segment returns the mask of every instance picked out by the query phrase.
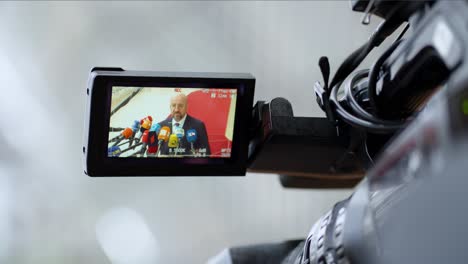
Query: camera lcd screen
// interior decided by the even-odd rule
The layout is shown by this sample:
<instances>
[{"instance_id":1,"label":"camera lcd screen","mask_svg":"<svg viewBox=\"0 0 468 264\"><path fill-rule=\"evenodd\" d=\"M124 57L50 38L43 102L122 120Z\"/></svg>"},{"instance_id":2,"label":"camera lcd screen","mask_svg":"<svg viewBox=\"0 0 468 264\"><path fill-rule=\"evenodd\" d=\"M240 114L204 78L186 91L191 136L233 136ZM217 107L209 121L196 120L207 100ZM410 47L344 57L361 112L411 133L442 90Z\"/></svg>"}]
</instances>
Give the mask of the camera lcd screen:
<instances>
[{"instance_id":1,"label":"camera lcd screen","mask_svg":"<svg viewBox=\"0 0 468 264\"><path fill-rule=\"evenodd\" d=\"M129 71L118 68L110 68L96 67L91 70L86 91L88 100L85 127L85 134L83 148L85 173L90 176L192 176L245 175L246 170L255 83L255 79L252 75L243 73L206 73Z\"/></svg>"},{"instance_id":2,"label":"camera lcd screen","mask_svg":"<svg viewBox=\"0 0 468 264\"><path fill-rule=\"evenodd\" d=\"M112 86L108 148L107 157L156 159L163 158L210 158L217 159L230 158L233 141L236 108L237 88L210 88L144 87Z\"/></svg>"}]
</instances>

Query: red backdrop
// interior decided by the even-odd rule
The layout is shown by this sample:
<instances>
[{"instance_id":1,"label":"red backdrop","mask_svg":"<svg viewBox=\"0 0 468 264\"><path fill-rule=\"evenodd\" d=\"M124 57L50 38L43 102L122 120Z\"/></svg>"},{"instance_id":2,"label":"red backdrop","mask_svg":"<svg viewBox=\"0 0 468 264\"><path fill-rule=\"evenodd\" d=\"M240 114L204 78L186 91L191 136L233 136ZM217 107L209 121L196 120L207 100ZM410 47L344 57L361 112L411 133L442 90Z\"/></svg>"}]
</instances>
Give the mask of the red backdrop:
<instances>
[{"instance_id":1,"label":"red backdrop","mask_svg":"<svg viewBox=\"0 0 468 264\"><path fill-rule=\"evenodd\" d=\"M211 155L221 155L223 148L231 148L232 141L226 137L226 130L230 106L231 102L230 93L224 93L220 91L213 92L213 90L204 91L199 91L193 92L188 95L188 114L204 122L207 130L209 144L211 151ZM215 94L216 98L212 98L213 94Z\"/></svg>"}]
</instances>

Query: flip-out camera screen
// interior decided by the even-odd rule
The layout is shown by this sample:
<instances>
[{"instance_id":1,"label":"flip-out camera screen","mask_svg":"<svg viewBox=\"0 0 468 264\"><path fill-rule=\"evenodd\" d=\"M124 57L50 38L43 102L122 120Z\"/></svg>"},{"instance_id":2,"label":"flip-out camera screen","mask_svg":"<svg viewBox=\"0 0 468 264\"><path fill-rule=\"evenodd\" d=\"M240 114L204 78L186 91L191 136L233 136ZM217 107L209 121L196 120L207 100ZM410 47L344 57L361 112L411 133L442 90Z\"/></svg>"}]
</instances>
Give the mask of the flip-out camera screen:
<instances>
[{"instance_id":1,"label":"flip-out camera screen","mask_svg":"<svg viewBox=\"0 0 468 264\"><path fill-rule=\"evenodd\" d=\"M87 91L88 106L85 121L85 135L83 147L85 173L90 176L214 176L245 175L250 134L255 80L252 75L240 73L196 73L128 71L118 68L94 68L89 77Z\"/></svg>"},{"instance_id":2,"label":"flip-out camera screen","mask_svg":"<svg viewBox=\"0 0 468 264\"><path fill-rule=\"evenodd\" d=\"M128 158L126 157L148 158L230 158L232 150L237 93L237 88L185 88L163 87L135 87L113 86L112 91L108 148L108 157Z\"/></svg>"}]
</instances>

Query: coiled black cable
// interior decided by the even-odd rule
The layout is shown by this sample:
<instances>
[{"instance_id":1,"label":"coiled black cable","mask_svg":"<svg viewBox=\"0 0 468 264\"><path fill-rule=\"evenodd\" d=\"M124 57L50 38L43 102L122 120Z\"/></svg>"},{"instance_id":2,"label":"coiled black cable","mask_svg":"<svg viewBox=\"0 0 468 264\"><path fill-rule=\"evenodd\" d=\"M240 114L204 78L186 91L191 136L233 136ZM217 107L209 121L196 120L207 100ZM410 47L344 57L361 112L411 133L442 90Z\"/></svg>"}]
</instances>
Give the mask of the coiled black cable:
<instances>
[{"instance_id":1,"label":"coiled black cable","mask_svg":"<svg viewBox=\"0 0 468 264\"><path fill-rule=\"evenodd\" d=\"M397 122L380 119L377 117L371 114L361 107L361 105L357 102L352 88L356 87L358 82L368 77L369 70L361 70L352 75L345 83L345 97L347 100L347 102L355 114L361 118L366 120L370 122L377 123L388 126L390 128L397 130L403 127L403 122ZM364 89L368 89L365 86ZM368 81L367 84L368 86Z\"/></svg>"},{"instance_id":2,"label":"coiled black cable","mask_svg":"<svg viewBox=\"0 0 468 264\"><path fill-rule=\"evenodd\" d=\"M371 122L361 118L355 116L345 109L340 103L337 98L338 89L341 83L332 88L330 97L330 101L335 108L335 112L340 116L342 120L350 125L355 127L364 129L370 132L382 134L392 133L401 128L400 126L391 126L384 124L377 123Z\"/></svg>"}]
</instances>

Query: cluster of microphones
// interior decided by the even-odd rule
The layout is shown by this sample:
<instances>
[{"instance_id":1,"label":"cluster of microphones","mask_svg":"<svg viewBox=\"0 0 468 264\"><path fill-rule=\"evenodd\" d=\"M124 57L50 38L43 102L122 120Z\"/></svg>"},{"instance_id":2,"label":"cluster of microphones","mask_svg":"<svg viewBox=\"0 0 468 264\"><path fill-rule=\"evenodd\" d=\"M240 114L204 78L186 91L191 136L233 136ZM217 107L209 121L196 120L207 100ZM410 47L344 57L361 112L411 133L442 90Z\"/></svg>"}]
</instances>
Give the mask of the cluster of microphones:
<instances>
[{"instance_id":1,"label":"cluster of microphones","mask_svg":"<svg viewBox=\"0 0 468 264\"><path fill-rule=\"evenodd\" d=\"M109 144L113 144L108 149L108 157L118 157L127 152L134 151L127 157L142 157L146 155L148 157L158 157L162 155L171 156L180 156L180 149L187 146L182 146L182 141L183 137L186 137L186 141L190 144L190 149L193 156L195 156L196 152L194 148L194 143L197 139L197 133L195 129L190 129L185 132L183 128L177 126L172 132L170 126L162 126L158 123L152 124L153 119L150 115L138 121L136 119L131 126L121 130L121 133L117 136L109 140ZM161 146L166 143L170 153L161 153Z\"/></svg>"}]
</instances>

